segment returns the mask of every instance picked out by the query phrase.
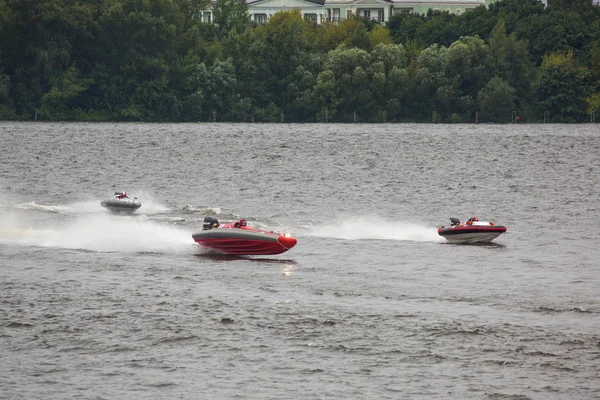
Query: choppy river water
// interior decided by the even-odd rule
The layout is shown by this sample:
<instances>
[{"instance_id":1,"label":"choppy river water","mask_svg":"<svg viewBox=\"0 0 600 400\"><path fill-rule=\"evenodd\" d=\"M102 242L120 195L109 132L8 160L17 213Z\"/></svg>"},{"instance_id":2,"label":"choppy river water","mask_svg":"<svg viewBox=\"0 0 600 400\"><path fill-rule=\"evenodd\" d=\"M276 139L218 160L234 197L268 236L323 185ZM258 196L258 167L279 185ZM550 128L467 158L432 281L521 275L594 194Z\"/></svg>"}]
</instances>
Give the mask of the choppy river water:
<instances>
[{"instance_id":1,"label":"choppy river water","mask_svg":"<svg viewBox=\"0 0 600 400\"><path fill-rule=\"evenodd\" d=\"M227 124L97 124L0 123L0 399L233 399L600 399L600 327L598 239L600 196L600 130L597 125ZM281 256L236 258L207 255L191 239L206 214L225 222L245 217L251 225L294 233L299 245ZM508 231L489 246L450 245L437 235L437 228L454 216L463 220L473 215L508 227ZM131 216L115 216L100 207L100 201L119 189L141 198L143 207Z\"/></svg>"}]
</instances>

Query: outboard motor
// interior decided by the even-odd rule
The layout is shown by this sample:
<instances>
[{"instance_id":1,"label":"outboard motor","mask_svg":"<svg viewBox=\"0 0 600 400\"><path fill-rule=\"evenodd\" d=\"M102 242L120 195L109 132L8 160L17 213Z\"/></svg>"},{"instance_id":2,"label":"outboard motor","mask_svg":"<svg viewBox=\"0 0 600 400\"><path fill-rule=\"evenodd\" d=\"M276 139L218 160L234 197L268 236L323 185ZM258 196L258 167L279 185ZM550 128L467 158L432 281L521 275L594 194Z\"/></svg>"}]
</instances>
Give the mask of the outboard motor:
<instances>
[{"instance_id":1,"label":"outboard motor","mask_svg":"<svg viewBox=\"0 0 600 400\"><path fill-rule=\"evenodd\" d=\"M208 216L206 217L205 217L203 221L202 230L209 230L219 225L219 221L215 218Z\"/></svg>"},{"instance_id":2,"label":"outboard motor","mask_svg":"<svg viewBox=\"0 0 600 400\"><path fill-rule=\"evenodd\" d=\"M456 218L450 218L451 226L455 226L460 225L460 220Z\"/></svg>"}]
</instances>

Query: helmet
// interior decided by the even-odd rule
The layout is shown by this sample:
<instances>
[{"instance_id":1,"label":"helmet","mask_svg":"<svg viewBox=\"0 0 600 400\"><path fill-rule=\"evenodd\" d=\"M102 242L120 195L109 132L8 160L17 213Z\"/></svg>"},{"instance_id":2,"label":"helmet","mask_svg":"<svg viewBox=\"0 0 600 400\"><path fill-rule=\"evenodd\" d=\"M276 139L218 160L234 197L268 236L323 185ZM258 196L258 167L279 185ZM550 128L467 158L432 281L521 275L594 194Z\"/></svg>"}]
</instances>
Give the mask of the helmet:
<instances>
[{"instance_id":1,"label":"helmet","mask_svg":"<svg viewBox=\"0 0 600 400\"><path fill-rule=\"evenodd\" d=\"M246 226L247 226L247 221L243 219L239 221L239 225L243 227Z\"/></svg>"},{"instance_id":2,"label":"helmet","mask_svg":"<svg viewBox=\"0 0 600 400\"><path fill-rule=\"evenodd\" d=\"M123 191L125 192L122 192L123 197L124 196L127 196L127 192Z\"/></svg>"},{"instance_id":3,"label":"helmet","mask_svg":"<svg viewBox=\"0 0 600 400\"><path fill-rule=\"evenodd\" d=\"M478 221L478 219L475 215L472 219L472 221Z\"/></svg>"}]
</instances>

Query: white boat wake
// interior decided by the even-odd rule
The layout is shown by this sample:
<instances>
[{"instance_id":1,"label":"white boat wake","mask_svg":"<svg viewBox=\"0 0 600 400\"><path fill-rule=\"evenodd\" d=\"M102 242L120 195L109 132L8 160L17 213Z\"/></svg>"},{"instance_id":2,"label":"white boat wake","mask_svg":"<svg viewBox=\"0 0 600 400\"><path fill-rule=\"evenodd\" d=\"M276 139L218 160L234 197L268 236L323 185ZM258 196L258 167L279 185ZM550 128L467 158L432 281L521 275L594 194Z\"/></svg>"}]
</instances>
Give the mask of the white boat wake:
<instances>
[{"instance_id":1,"label":"white boat wake","mask_svg":"<svg viewBox=\"0 0 600 400\"><path fill-rule=\"evenodd\" d=\"M307 229L305 234L308 236L333 238L349 240L369 240L367 239L380 240L414 241L421 242L441 242L445 240L437 234L437 228L406 222L392 222L385 220L376 218L350 217L337 222L329 223L319 226L311 227Z\"/></svg>"},{"instance_id":2,"label":"white boat wake","mask_svg":"<svg viewBox=\"0 0 600 400\"><path fill-rule=\"evenodd\" d=\"M13 216L3 215L0 219L0 242L11 243L23 245L87 250L102 252L151 252L180 254L193 253L196 245L192 239L191 233L174 227L162 225L149 220L132 217L123 217L108 215L86 215L67 222L41 225L24 222Z\"/></svg>"}]
</instances>

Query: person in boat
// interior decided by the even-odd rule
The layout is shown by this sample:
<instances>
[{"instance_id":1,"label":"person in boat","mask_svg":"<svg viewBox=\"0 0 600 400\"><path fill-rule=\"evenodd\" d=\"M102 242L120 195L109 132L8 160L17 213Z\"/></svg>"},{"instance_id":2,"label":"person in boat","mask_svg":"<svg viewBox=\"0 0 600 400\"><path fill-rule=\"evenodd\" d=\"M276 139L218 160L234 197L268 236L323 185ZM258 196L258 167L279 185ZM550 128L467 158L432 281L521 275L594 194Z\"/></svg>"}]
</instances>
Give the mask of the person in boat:
<instances>
[{"instance_id":1,"label":"person in boat","mask_svg":"<svg viewBox=\"0 0 600 400\"><path fill-rule=\"evenodd\" d=\"M450 218L451 223L451 227L455 227L460 226L460 220L456 218Z\"/></svg>"},{"instance_id":2,"label":"person in boat","mask_svg":"<svg viewBox=\"0 0 600 400\"><path fill-rule=\"evenodd\" d=\"M243 219L242 219L238 221L238 227L243 228L245 228L247 225L247 221Z\"/></svg>"},{"instance_id":3,"label":"person in boat","mask_svg":"<svg viewBox=\"0 0 600 400\"><path fill-rule=\"evenodd\" d=\"M115 193L115 197L119 199L120 200L127 199L129 198L127 194L127 192L123 191L125 192L119 192Z\"/></svg>"},{"instance_id":4,"label":"person in boat","mask_svg":"<svg viewBox=\"0 0 600 400\"><path fill-rule=\"evenodd\" d=\"M473 217L468 219L466 223L466 225L471 225L474 223L472 222L477 222L478 220L479 219L475 216Z\"/></svg>"},{"instance_id":5,"label":"person in boat","mask_svg":"<svg viewBox=\"0 0 600 400\"><path fill-rule=\"evenodd\" d=\"M247 225L247 221L243 219L240 220L235 222L233 225L234 228L245 228Z\"/></svg>"},{"instance_id":6,"label":"person in boat","mask_svg":"<svg viewBox=\"0 0 600 400\"><path fill-rule=\"evenodd\" d=\"M209 230L211 229L220 227L219 222L217 219L210 217L205 217L203 221L202 230Z\"/></svg>"}]
</instances>

